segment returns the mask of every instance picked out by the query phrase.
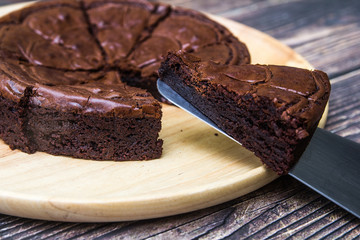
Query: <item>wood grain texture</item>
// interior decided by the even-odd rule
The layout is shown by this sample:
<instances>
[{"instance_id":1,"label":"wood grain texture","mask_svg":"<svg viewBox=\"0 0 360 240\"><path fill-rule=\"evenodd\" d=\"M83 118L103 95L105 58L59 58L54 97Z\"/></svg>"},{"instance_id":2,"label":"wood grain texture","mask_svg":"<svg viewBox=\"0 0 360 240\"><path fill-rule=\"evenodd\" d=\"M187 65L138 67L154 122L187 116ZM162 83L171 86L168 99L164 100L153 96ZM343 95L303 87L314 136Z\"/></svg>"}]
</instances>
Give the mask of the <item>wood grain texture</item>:
<instances>
[{"instance_id":1,"label":"wood grain texture","mask_svg":"<svg viewBox=\"0 0 360 240\"><path fill-rule=\"evenodd\" d=\"M180 239L247 239L254 237L276 239L337 239L360 239L360 220L354 217L290 177L286 176L280 178L258 190L236 199L213 207L190 213L164 218L142 221L101 224L87 224L52 222L24 219L0 214L0 238L19 239L62 239L66 238L89 239L104 237L122 239L167 239L168 235ZM326 128L338 134L360 143L360 85L360 51L358 37L360 33L359 1L355 0L305 0L301 1L293 0L274 1L270 0L226 0L222 1L214 0L168 0L166 2L235 19L267 33L289 45L304 56L312 65L329 73L332 84L332 91L330 99L330 109Z\"/></svg>"}]
</instances>

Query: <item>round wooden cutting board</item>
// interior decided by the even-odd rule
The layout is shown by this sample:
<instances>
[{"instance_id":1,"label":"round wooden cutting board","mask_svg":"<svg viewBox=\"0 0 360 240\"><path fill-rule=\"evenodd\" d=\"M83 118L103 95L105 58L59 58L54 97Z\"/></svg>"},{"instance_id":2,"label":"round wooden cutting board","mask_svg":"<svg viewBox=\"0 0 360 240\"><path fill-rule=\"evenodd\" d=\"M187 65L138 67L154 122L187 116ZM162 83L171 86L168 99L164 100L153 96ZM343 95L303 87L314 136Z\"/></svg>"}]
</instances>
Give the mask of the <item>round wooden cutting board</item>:
<instances>
[{"instance_id":1,"label":"round wooden cutting board","mask_svg":"<svg viewBox=\"0 0 360 240\"><path fill-rule=\"evenodd\" d=\"M272 171L265 168L257 157L236 143L220 134L204 123L176 107L164 104L161 137L164 141L163 156L159 159L147 161L117 162L106 161L102 162L55 156L43 153L29 154L10 150L8 146L0 141L0 213L31 218L62 221L93 222L122 221L152 218L172 215L196 210L224 202L236 198L259 188L272 181L277 177ZM224 18L210 16L223 24L249 46L253 63L266 63L311 68L310 64L292 50L267 35L251 28ZM9 11L24 6L19 4L0 9L0 15Z\"/></svg>"}]
</instances>

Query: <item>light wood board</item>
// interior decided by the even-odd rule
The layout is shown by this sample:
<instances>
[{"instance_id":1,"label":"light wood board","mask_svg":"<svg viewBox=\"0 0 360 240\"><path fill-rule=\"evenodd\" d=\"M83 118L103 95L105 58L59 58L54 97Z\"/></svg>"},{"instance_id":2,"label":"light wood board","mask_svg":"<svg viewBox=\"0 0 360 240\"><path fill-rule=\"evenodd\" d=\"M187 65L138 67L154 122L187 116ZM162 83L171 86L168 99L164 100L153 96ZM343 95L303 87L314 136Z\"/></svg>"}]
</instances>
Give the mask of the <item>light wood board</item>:
<instances>
[{"instance_id":1,"label":"light wood board","mask_svg":"<svg viewBox=\"0 0 360 240\"><path fill-rule=\"evenodd\" d=\"M167 216L201 209L236 198L261 187L278 177L273 172L265 168L253 154L231 140L221 135L215 135L216 131L183 111L172 106L164 105L161 136L164 141L162 158L149 161L116 162L106 161L102 162L54 156L45 153L27 154L9 149L4 143L0 141L0 212L5 214L47 220L87 222L102 222L144 219ZM250 50L253 63L266 63L311 68L310 64L292 50L274 39L258 31L227 19L211 16L211 17L227 26L231 31L247 44ZM0 15L17 8L23 5L15 5L7 8L0 8ZM325 123L325 116L321 124Z\"/></svg>"}]
</instances>

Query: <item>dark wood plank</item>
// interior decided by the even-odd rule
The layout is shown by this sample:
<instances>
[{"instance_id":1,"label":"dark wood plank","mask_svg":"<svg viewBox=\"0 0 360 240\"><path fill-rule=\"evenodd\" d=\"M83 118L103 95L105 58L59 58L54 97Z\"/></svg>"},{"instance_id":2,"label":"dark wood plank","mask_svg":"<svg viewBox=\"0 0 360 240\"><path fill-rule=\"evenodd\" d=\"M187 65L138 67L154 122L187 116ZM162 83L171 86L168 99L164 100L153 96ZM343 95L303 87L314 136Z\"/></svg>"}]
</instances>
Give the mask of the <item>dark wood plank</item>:
<instances>
[{"instance_id":1,"label":"dark wood plank","mask_svg":"<svg viewBox=\"0 0 360 240\"><path fill-rule=\"evenodd\" d=\"M329 115L326 127L327 130L334 132L344 137L346 137L354 141L360 142L360 74L360 69L348 73L340 76L332 80L332 89L330 101Z\"/></svg>"}]
</instances>

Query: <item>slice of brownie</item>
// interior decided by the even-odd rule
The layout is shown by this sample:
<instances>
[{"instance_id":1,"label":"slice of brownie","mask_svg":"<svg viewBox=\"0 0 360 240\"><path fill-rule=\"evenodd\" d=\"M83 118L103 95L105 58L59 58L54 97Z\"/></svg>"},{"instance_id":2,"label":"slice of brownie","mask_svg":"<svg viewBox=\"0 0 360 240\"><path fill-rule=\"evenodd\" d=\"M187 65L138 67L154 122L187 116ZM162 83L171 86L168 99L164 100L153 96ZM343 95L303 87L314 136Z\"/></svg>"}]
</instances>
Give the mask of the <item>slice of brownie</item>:
<instances>
[{"instance_id":1,"label":"slice of brownie","mask_svg":"<svg viewBox=\"0 0 360 240\"><path fill-rule=\"evenodd\" d=\"M329 97L330 89L329 79L325 73L317 70L313 71L285 66L259 65L228 65L207 61L203 61L199 58L187 53L169 53L159 70L159 74L161 79L208 117L223 130L260 158L264 164L279 174L286 174L301 155L315 130L324 110Z\"/></svg>"}]
</instances>

